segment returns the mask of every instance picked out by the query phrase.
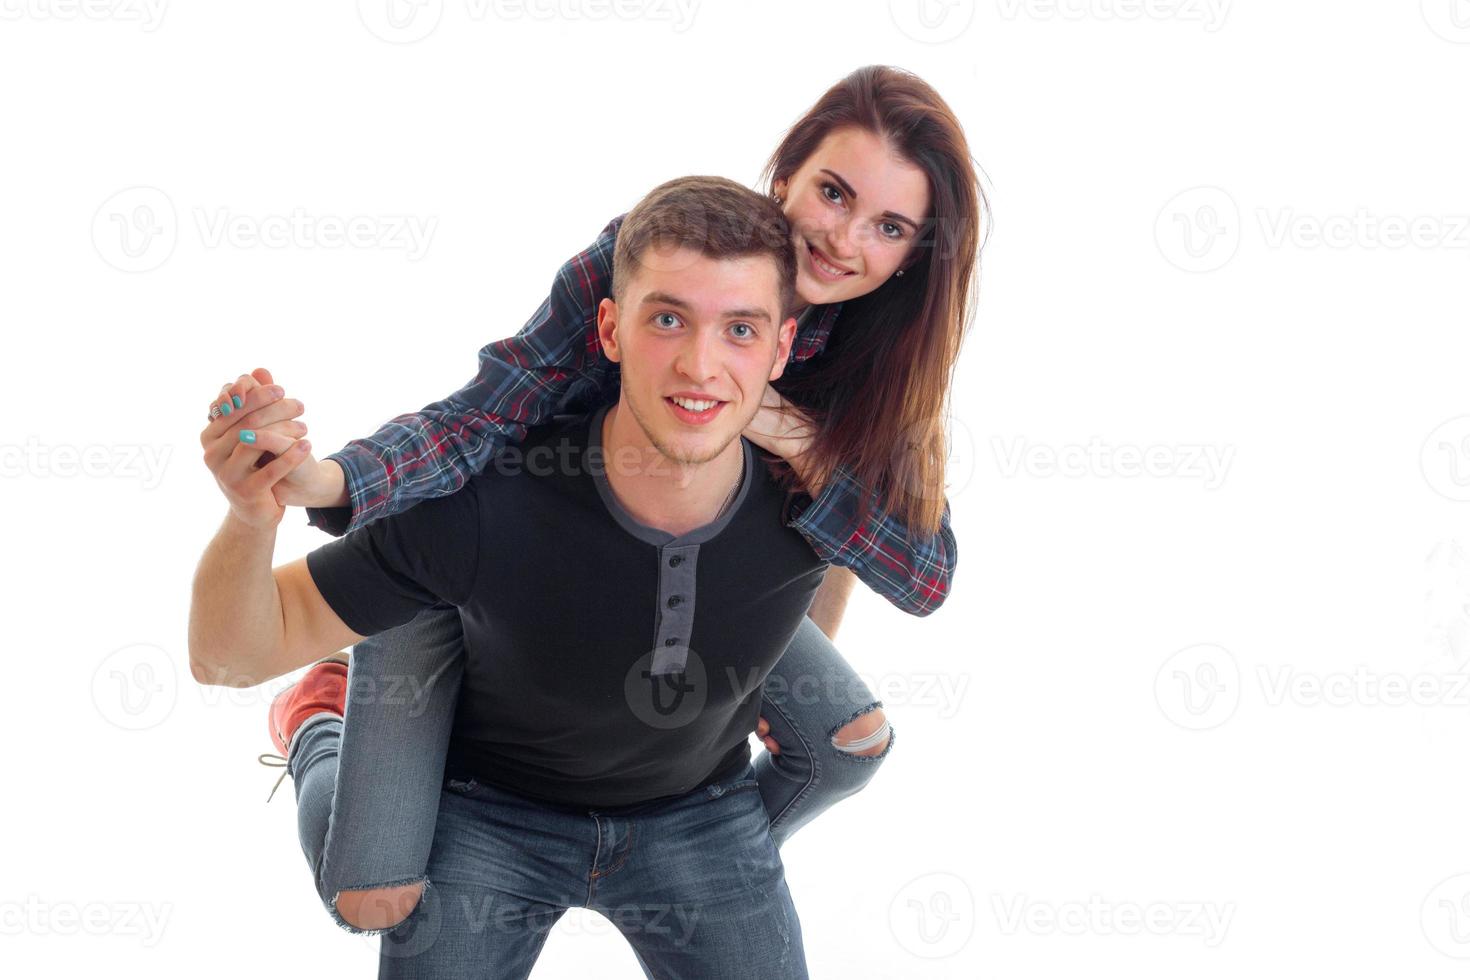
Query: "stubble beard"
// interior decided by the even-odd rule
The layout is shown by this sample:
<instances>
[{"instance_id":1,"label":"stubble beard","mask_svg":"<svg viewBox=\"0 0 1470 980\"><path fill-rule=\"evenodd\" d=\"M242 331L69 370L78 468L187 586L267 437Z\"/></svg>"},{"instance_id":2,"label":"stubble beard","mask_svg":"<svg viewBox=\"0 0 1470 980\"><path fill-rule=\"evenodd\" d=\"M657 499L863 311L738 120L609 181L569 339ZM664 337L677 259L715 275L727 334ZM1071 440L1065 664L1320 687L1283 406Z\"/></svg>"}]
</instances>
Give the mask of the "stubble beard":
<instances>
[{"instance_id":1,"label":"stubble beard","mask_svg":"<svg viewBox=\"0 0 1470 980\"><path fill-rule=\"evenodd\" d=\"M719 457L739 435L744 426L721 443L719 447L709 453L692 456L682 450L663 441L659 437L640 411L634 399L628 398L627 403L634 418L649 441L665 460L679 466L694 466L706 464Z\"/></svg>"}]
</instances>

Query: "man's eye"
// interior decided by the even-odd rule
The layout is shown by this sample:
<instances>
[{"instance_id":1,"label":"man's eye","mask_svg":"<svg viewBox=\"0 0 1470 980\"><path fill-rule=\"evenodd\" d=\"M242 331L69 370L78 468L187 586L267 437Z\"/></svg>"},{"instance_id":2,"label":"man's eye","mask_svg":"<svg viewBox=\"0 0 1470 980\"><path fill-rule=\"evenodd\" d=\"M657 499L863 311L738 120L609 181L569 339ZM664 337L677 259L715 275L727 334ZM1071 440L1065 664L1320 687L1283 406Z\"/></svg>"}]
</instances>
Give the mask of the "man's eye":
<instances>
[{"instance_id":1,"label":"man's eye","mask_svg":"<svg viewBox=\"0 0 1470 980\"><path fill-rule=\"evenodd\" d=\"M662 327L676 327L679 323L678 317L671 313L662 313L654 315L656 324Z\"/></svg>"},{"instance_id":2,"label":"man's eye","mask_svg":"<svg viewBox=\"0 0 1470 980\"><path fill-rule=\"evenodd\" d=\"M731 326L732 330L743 330L748 332L737 334L738 339L749 339L755 337L755 330L753 326L747 323L738 323Z\"/></svg>"}]
</instances>

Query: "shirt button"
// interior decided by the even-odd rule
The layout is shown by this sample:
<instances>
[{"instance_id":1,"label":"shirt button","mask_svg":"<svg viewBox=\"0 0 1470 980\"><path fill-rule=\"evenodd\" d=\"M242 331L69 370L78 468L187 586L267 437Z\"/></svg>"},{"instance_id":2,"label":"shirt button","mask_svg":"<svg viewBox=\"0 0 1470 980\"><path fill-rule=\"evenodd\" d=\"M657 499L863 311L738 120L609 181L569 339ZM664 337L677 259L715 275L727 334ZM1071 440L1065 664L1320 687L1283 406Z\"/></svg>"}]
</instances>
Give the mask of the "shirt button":
<instances>
[{"instance_id":1,"label":"shirt button","mask_svg":"<svg viewBox=\"0 0 1470 980\"><path fill-rule=\"evenodd\" d=\"M682 597L678 595L671 595L667 602L668 607L672 608L678 606L682 601Z\"/></svg>"},{"instance_id":2,"label":"shirt button","mask_svg":"<svg viewBox=\"0 0 1470 980\"><path fill-rule=\"evenodd\" d=\"M672 647L678 644L678 638L668 638L665 642L665 647Z\"/></svg>"},{"instance_id":3,"label":"shirt button","mask_svg":"<svg viewBox=\"0 0 1470 980\"><path fill-rule=\"evenodd\" d=\"M668 563L670 567L678 567L684 560L682 555L675 555L670 558Z\"/></svg>"}]
</instances>

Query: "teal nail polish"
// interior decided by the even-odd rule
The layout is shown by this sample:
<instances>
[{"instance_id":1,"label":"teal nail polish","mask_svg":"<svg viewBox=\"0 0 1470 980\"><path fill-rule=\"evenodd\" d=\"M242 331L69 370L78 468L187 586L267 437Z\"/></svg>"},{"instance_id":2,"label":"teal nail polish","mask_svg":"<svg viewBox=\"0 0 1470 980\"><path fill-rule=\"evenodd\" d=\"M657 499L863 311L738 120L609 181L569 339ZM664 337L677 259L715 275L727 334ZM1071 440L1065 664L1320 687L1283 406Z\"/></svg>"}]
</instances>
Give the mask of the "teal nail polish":
<instances>
[{"instance_id":1,"label":"teal nail polish","mask_svg":"<svg viewBox=\"0 0 1470 980\"><path fill-rule=\"evenodd\" d=\"M232 410L231 402L227 402L221 403L221 409L222 415L227 416L231 414Z\"/></svg>"},{"instance_id":2,"label":"teal nail polish","mask_svg":"<svg viewBox=\"0 0 1470 980\"><path fill-rule=\"evenodd\" d=\"M232 396L232 400L234 407L238 409L243 407L243 401L240 396L236 395Z\"/></svg>"},{"instance_id":3,"label":"teal nail polish","mask_svg":"<svg viewBox=\"0 0 1470 980\"><path fill-rule=\"evenodd\" d=\"M240 441L244 443L251 444L256 443L256 433L252 430L240 430L239 435Z\"/></svg>"}]
</instances>

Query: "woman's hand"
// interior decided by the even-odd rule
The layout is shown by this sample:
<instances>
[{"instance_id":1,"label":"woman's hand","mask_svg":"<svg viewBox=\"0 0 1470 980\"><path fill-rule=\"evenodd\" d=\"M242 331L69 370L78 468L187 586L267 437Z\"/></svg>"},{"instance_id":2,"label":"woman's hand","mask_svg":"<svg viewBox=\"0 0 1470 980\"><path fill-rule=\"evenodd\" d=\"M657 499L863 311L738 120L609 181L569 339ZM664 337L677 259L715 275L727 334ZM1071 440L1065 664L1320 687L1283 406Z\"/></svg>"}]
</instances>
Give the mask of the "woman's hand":
<instances>
[{"instance_id":1,"label":"woman's hand","mask_svg":"<svg viewBox=\"0 0 1470 980\"><path fill-rule=\"evenodd\" d=\"M266 441L284 448L307 433L307 426L297 418L304 412L304 404L298 400L285 398L284 388L273 383L270 373L262 368L249 375L242 375L235 383L222 386L207 414L207 423L201 433L201 444L207 450L226 434L238 442L238 432L248 430L257 434L267 433L286 438L285 444L273 439ZM278 453L267 451L256 465L263 466L269 463Z\"/></svg>"},{"instance_id":2,"label":"woman's hand","mask_svg":"<svg viewBox=\"0 0 1470 980\"><path fill-rule=\"evenodd\" d=\"M809 418L768 384L763 397L762 406L744 430L743 435L762 448L785 459L812 493L805 465L805 455L814 443L815 427Z\"/></svg>"},{"instance_id":3,"label":"woman's hand","mask_svg":"<svg viewBox=\"0 0 1470 980\"><path fill-rule=\"evenodd\" d=\"M331 460L320 460L309 454L299 467L293 470L275 486L275 492L278 502L284 506L317 507L321 508L347 506L350 502L345 487L345 475L339 464Z\"/></svg>"},{"instance_id":4,"label":"woman's hand","mask_svg":"<svg viewBox=\"0 0 1470 980\"><path fill-rule=\"evenodd\" d=\"M771 754L780 754L780 745L769 735L770 729L769 724L763 716L758 719L757 735Z\"/></svg>"},{"instance_id":5,"label":"woman's hand","mask_svg":"<svg viewBox=\"0 0 1470 980\"><path fill-rule=\"evenodd\" d=\"M236 519L254 528L274 528L285 514L274 494L274 485L309 457L309 443L299 437L306 433L305 424L295 420L305 408L299 401L284 398L284 390L270 382L269 372L263 372L265 383L253 376L249 386L236 382L246 392L243 396L232 394L233 385L224 385L216 399L222 410L218 418L211 417L200 437L204 461L225 496Z\"/></svg>"},{"instance_id":6,"label":"woman's hand","mask_svg":"<svg viewBox=\"0 0 1470 980\"><path fill-rule=\"evenodd\" d=\"M323 507L346 506L349 502L345 487L345 477L340 466L331 461L321 461L309 453L274 486L276 501L281 506ZM229 403L231 414L224 418L239 420L237 402L243 404L254 390L265 389L267 394L255 396L277 399L284 397L284 390L273 383L272 375L267 369L257 368L248 375L241 375L234 383L223 386L216 401L222 408ZM287 447L306 434L308 428L304 423L289 421L264 422L256 420L243 426L271 432L288 437ZM277 453L265 452L257 465L266 465ZM293 403L297 409L289 418L293 419L304 410L304 406L298 401ZM211 420L211 426L217 426L221 420Z\"/></svg>"}]
</instances>

